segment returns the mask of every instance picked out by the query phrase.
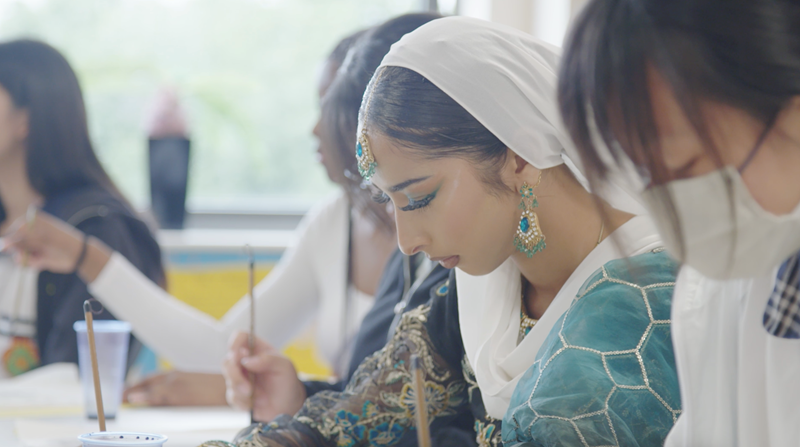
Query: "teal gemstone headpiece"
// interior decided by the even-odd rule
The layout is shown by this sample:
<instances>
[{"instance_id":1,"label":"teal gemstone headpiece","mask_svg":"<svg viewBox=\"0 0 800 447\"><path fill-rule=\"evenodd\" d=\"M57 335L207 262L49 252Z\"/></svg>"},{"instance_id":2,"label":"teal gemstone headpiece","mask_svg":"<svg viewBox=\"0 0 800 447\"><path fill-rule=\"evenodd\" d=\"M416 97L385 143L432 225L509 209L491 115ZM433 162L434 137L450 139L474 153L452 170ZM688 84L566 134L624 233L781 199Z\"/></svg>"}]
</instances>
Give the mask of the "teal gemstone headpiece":
<instances>
[{"instance_id":1,"label":"teal gemstone headpiece","mask_svg":"<svg viewBox=\"0 0 800 447\"><path fill-rule=\"evenodd\" d=\"M373 154L371 150L367 136L366 125L372 99L373 93L378 82L384 71L379 68L369 86L367 87L369 92L364 108L364 112L362 116L361 130L357 139L356 148L356 152L357 164L360 175L367 181L374 175L377 165Z\"/></svg>"},{"instance_id":2,"label":"teal gemstone headpiece","mask_svg":"<svg viewBox=\"0 0 800 447\"><path fill-rule=\"evenodd\" d=\"M374 174L377 164L368 143L366 132L362 130L362 131L358 138L356 145L356 154L358 170L360 174L365 180L369 180Z\"/></svg>"}]
</instances>

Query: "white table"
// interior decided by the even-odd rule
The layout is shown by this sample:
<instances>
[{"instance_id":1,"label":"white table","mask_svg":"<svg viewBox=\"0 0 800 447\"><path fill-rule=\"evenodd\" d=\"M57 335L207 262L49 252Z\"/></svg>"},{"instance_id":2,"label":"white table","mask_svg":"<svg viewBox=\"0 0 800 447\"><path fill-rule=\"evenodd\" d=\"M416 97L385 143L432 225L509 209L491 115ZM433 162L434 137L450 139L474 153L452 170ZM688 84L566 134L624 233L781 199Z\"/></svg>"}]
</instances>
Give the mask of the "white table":
<instances>
[{"instance_id":1,"label":"white table","mask_svg":"<svg viewBox=\"0 0 800 447\"><path fill-rule=\"evenodd\" d=\"M73 364L50 365L12 380L0 382L0 447L75 447L79 445L77 438L79 434L97 431L97 421L86 419L82 406L83 395L78 380L77 369ZM116 419L107 423L108 431L131 431L163 434L170 438L164 447L194 447L205 441L213 439L231 440L238 431L249 423L249 414L224 407L193 407L189 408L169 407L154 408L146 407L123 407L118 412Z\"/></svg>"}]
</instances>

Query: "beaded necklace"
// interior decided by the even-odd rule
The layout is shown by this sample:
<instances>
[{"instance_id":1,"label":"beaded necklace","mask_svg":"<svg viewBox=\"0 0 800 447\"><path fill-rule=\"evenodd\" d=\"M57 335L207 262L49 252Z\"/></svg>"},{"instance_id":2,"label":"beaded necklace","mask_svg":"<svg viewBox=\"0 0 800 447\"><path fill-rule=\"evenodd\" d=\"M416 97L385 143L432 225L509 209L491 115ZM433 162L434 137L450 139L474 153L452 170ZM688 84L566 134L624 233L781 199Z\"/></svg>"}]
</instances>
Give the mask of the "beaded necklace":
<instances>
[{"instance_id":1,"label":"beaded necklace","mask_svg":"<svg viewBox=\"0 0 800 447\"><path fill-rule=\"evenodd\" d=\"M522 341L539 321L540 320L530 317L527 313L525 302L525 291L527 282L523 280L523 284L521 288L521 296L520 319L520 327L518 337L518 343ZM601 243L604 230L604 222L602 222L601 227L596 246Z\"/></svg>"}]
</instances>

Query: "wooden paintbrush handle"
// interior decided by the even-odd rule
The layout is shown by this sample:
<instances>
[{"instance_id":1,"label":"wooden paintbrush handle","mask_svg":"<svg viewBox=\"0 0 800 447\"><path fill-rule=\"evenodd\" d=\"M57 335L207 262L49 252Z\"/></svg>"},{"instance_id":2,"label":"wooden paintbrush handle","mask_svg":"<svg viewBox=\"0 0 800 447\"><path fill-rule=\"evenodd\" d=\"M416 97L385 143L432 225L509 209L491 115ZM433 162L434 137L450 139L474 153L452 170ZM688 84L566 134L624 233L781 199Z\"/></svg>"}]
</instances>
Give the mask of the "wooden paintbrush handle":
<instances>
[{"instance_id":1,"label":"wooden paintbrush handle","mask_svg":"<svg viewBox=\"0 0 800 447\"><path fill-rule=\"evenodd\" d=\"M411 368L413 376L413 387L415 392L416 410L415 415L418 443L418 447L431 447L431 443L428 416L428 410L425 398L425 387L424 376L419 357L413 355L411 358Z\"/></svg>"},{"instance_id":2,"label":"wooden paintbrush handle","mask_svg":"<svg viewBox=\"0 0 800 447\"><path fill-rule=\"evenodd\" d=\"M99 423L99 428L101 432L106 431L106 426L101 389L97 356L93 325L93 319L90 301L84 301L84 310L87 329L87 334L91 360L97 411L97 415Z\"/></svg>"}]
</instances>

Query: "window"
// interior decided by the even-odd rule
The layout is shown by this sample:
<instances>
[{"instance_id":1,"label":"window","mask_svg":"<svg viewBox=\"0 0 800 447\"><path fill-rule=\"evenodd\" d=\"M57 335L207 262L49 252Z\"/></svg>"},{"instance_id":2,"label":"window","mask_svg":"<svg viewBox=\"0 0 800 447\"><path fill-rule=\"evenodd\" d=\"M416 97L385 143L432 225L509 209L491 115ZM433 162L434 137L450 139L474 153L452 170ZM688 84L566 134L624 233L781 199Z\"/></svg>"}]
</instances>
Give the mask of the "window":
<instances>
[{"instance_id":1,"label":"window","mask_svg":"<svg viewBox=\"0 0 800 447\"><path fill-rule=\"evenodd\" d=\"M419 0L5 0L0 3L0 39L27 37L42 39L62 51L78 73L86 100L91 132L97 153L117 184L137 206L147 206L149 199L145 119L157 92L165 86L176 88L188 120L193 147L188 198L189 208L253 208L267 210L314 201L334 188L313 156L316 148L311 129L317 117L316 78L320 63L340 38L355 30L420 7Z\"/></svg>"}]
</instances>

